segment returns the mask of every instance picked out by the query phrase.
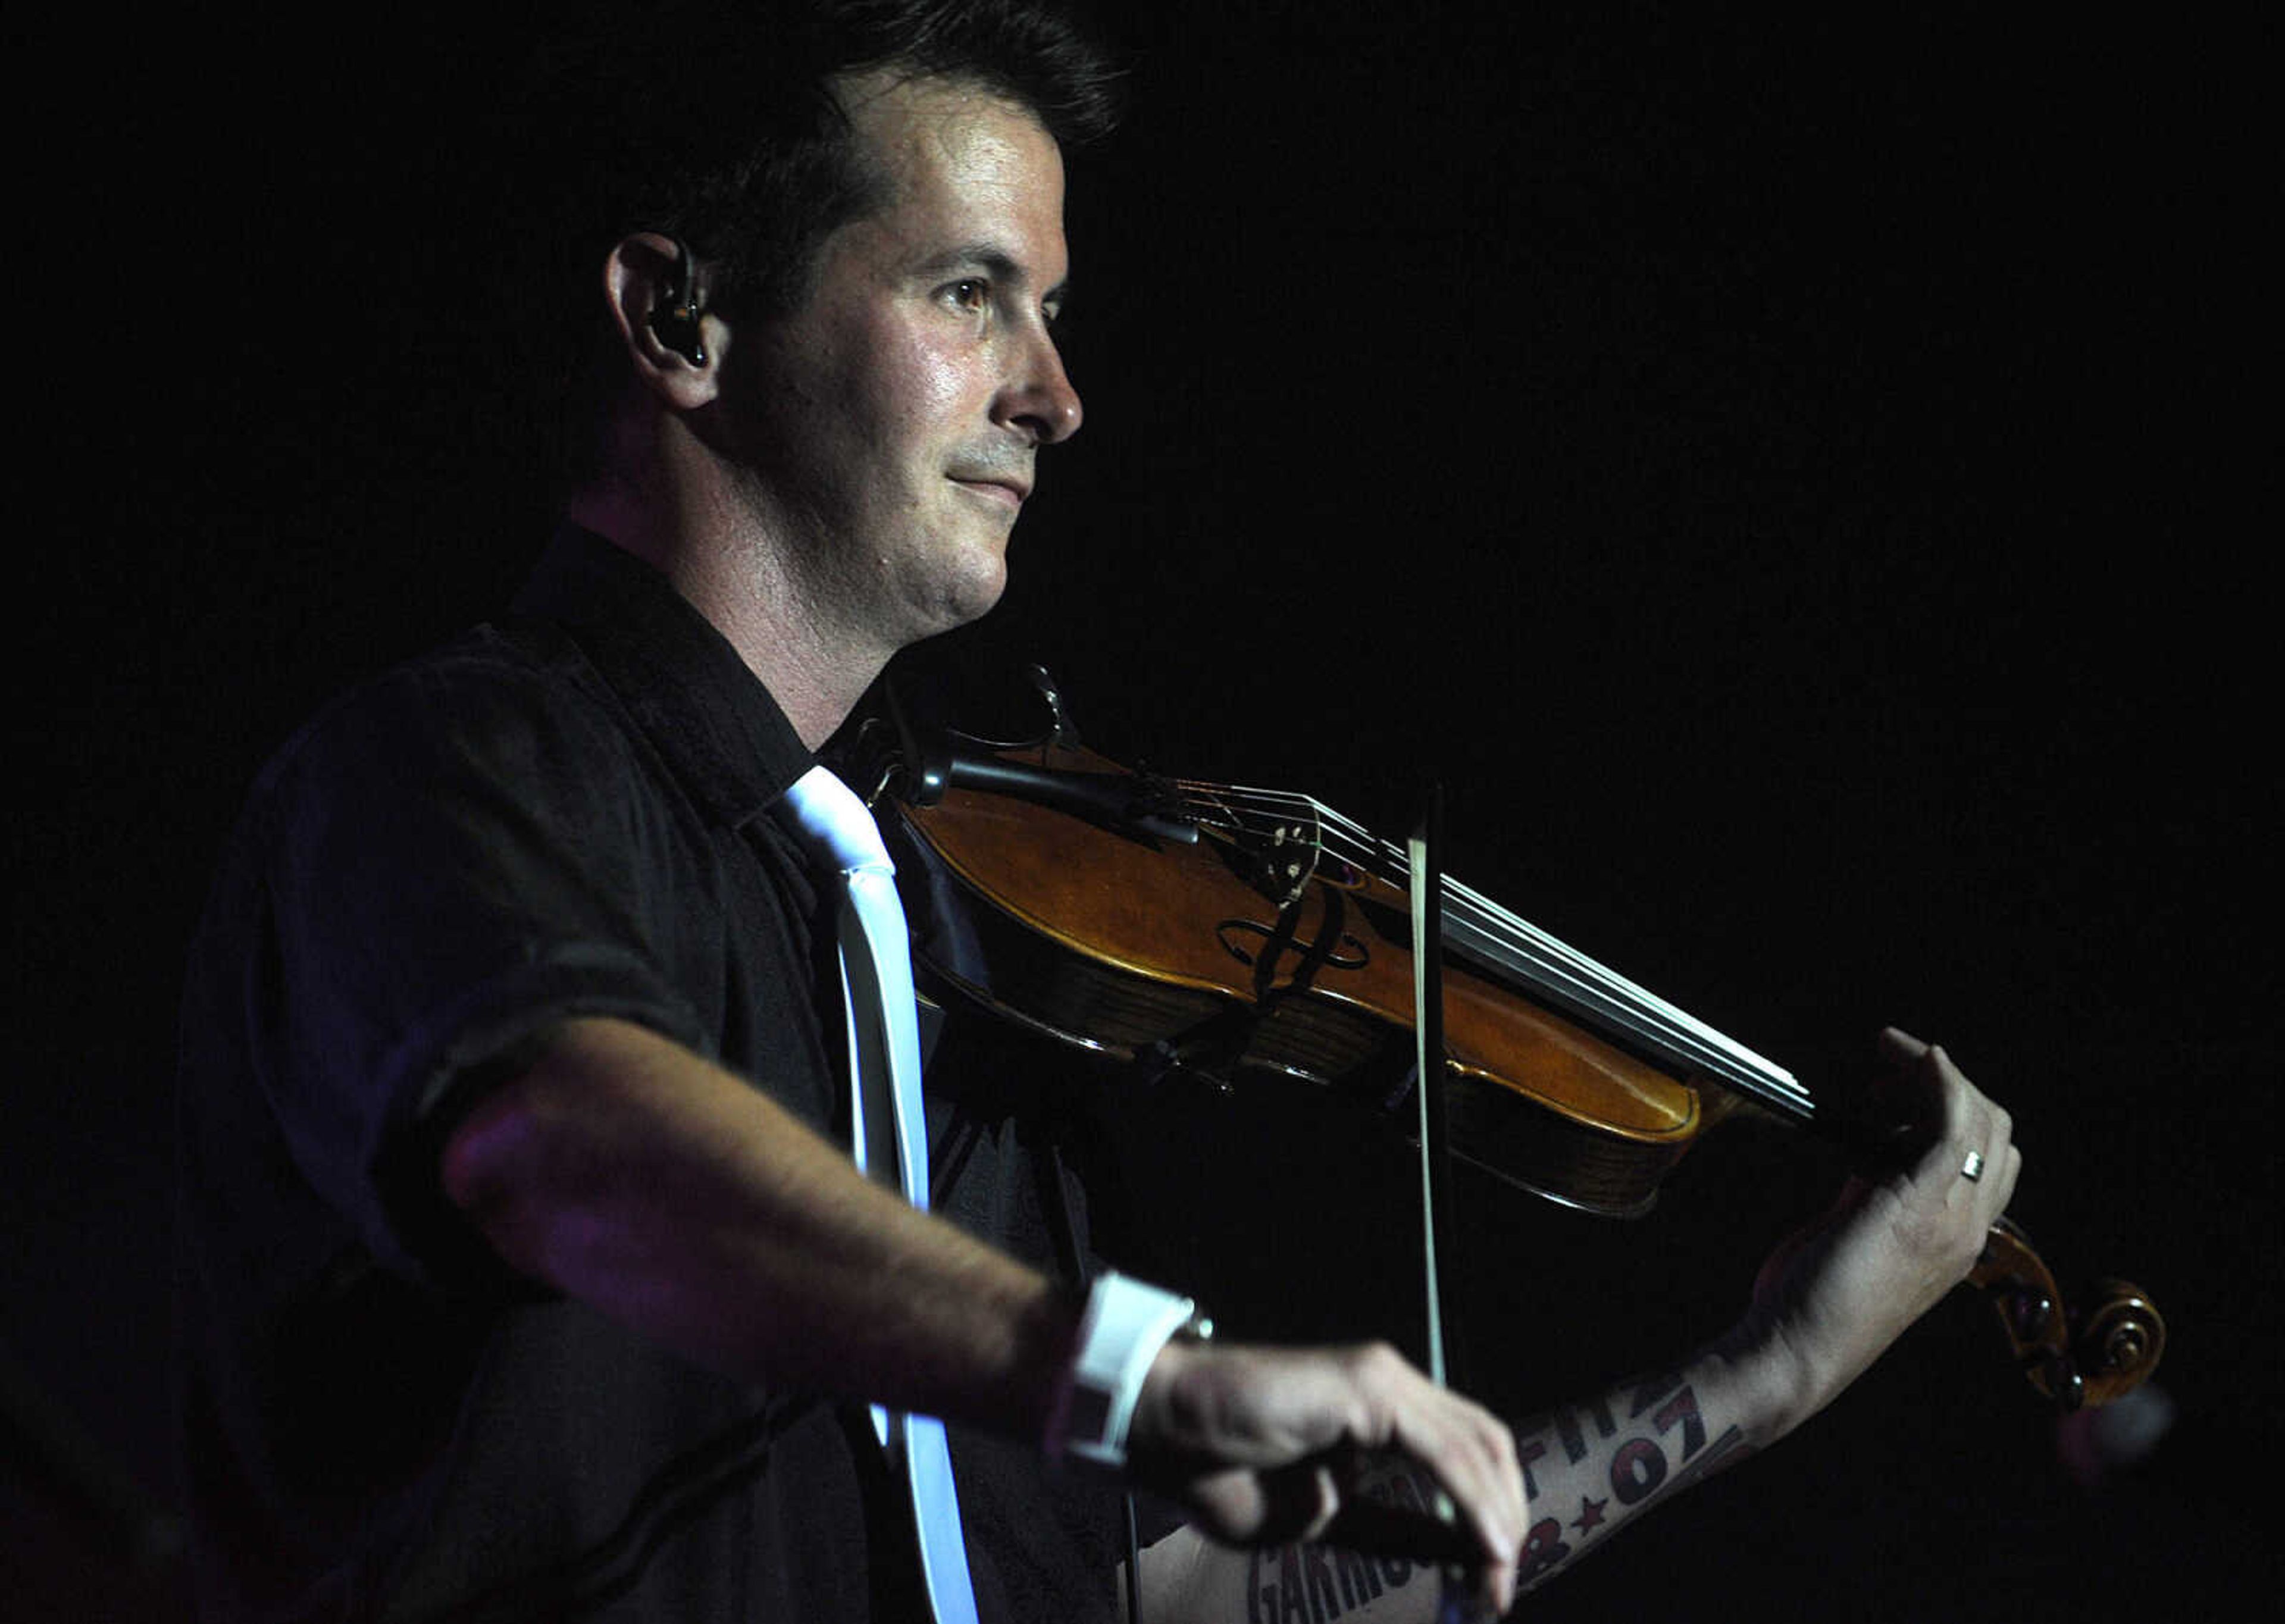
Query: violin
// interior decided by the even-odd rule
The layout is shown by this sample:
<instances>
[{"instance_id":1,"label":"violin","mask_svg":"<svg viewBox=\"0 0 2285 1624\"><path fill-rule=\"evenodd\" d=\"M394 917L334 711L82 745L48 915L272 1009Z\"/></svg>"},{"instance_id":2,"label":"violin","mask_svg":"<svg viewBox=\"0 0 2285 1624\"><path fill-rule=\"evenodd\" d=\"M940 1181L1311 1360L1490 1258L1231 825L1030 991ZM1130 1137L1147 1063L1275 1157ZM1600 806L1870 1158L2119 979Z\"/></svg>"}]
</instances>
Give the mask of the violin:
<instances>
[{"instance_id":1,"label":"violin","mask_svg":"<svg viewBox=\"0 0 2285 1624\"><path fill-rule=\"evenodd\" d=\"M919 965L933 986L1017 1024L1157 1077L1177 1070L1227 1091L1256 1068L1312 1082L1392 1112L1416 1089L1413 929L1403 850L1305 795L1138 773L1078 745L1046 673L1033 671L1055 723L1044 738L1013 745L915 727L897 706L861 727L850 752L877 813L887 807L963 896L954 942ZM1443 1099L1451 1155L1539 1196L1614 1218L1648 1212L1664 1176L1704 1133L1739 1111L1756 1111L1829 1134L1862 1156L1896 1153L1877 1132L1820 1105L1792 1074L1456 881L1442 880ZM2165 1322L2145 1292L2125 1281L2098 1280L2072 1312L2029 1237L2001 1218L1969 1277L1994 1306L2011 1349L2033 1387L2067 1409L2110 1402L2147 1378L2164 1350Z\"/></svg>"}]
</instances>

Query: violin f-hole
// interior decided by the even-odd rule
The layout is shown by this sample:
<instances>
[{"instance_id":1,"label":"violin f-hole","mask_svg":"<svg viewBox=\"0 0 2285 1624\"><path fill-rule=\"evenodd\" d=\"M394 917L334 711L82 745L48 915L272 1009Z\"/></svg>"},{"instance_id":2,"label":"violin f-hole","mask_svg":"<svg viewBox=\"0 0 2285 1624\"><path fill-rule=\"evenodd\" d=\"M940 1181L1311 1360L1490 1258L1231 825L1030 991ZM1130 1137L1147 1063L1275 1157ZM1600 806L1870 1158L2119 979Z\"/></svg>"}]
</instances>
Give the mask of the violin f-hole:
<instances>
[{"instance_id":1,"label":"violin f-hole","mask_svg":"<svg viewBox=\"0 0 2285 1624\"><path fill-rule=\"evenodd\" d=\"M1252 920L1231 918L1221 921L1216 927L1216 938L1226 951L1239 962L1252 967L1265 955L1271 959L1293 943L1271 927ZM1321 956L1312 952L1309 961L1340 970L1360 970L1369 962L1370 948L1352 934L1342 930ZM1268 950L1266 954L1248 948L1244 943L1246 938L1260 938ZM1328 939L1323 936L1311 945L1312 949Z\"/></svg>"}]
</instances>

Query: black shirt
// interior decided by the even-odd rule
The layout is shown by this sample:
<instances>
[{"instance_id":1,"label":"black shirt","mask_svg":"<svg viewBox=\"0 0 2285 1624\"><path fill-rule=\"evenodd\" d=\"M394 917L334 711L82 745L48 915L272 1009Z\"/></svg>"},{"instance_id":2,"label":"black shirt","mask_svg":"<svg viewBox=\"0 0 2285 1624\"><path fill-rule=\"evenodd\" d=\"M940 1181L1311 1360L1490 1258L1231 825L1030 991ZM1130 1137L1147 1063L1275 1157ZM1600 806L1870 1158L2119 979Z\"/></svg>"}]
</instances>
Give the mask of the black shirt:
<instances>
[{"instance_id":1,"label":"black shirt","mask_svg":"<svg viewBox=\"0 0 2285 1624\"><path fill-rule=\"evenodd\" d=\"M690 1367L585 1308L510 1276L462 1222L437 1188L438 1151L487 1083L517 1072L552 1026L574 1015L612 1015L653 1027L746 1078L828 1135L846 1136L824 1020L838 991L803 855L770 808L812 760L778 707L721 637L656 573L605 541L574 530L561 534L507 617L385 676L323 712L262 773L232 842L192 961L183 1042L184 1452L205 1597L224 1617L890 1619L911 1611L909 1532L860 1408L760 1392ZM960 1437L954 1446L986 1617L1108 1609L1112 1550L1097 1498L1039 1479L1023 1448ZM961 1187L946 1204L1032 1261L1052 1261L1046 1215L1067 1193L1020 1123L930 1099L937 1134L959 1145Z\"/></svg>"}]
</instances>

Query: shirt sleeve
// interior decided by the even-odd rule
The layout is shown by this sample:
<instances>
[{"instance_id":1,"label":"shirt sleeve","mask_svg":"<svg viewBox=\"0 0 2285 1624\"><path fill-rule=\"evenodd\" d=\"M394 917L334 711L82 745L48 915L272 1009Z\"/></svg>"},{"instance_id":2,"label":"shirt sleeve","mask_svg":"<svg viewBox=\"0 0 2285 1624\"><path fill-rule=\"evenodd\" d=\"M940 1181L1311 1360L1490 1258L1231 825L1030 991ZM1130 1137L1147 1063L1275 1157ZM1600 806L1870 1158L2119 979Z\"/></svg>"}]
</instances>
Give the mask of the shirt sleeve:
<instances>
[{"instance_id":1,"label":"shirt sleeve","mask_svg":"<svg viewBox=\"0 0 2285 1624\"><path fill-rule=\"evenodd\" d=\"M642 793L640 757L603 698L538 671L474 657L402 671L326 714L281 757L257 794L256 889L263 914L245 986L253 1067L298 1168L386 1267L435 1283L498 1267L442 1195L437 1161L451 1130L488 1084L520 1071L551 1027L572 1016L611 1014L700 1047L700 1023L660 967L653 918L664 883L647 860L673 811Z\"/></svg>"}]
</instances>

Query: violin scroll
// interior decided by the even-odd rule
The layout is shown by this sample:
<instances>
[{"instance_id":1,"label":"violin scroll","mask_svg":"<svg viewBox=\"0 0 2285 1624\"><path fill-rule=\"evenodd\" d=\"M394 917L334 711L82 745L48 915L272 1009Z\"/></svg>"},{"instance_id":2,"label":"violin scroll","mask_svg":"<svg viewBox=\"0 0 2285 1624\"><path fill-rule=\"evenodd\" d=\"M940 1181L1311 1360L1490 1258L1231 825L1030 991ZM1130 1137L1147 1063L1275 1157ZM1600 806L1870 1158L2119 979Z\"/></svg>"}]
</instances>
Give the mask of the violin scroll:
<instances>
[{"instance_id":1,"label":"violin scroll","mask_svg":"<svg viewBox=\"0 0 2285 1624\"><path fill-rule=\"evenodd\" d=\"M2137 1386L2155 1369L2165 1347L2164 1318L2140 1289L2122 1280L2096 1281L2091 1299L2069 1311L2050 1270L2022 1231L2004 1216L1991 1228L1984 1251L1967 1277L1991 1302L2023 1373L2036 1389L2068 1411L2108 1404Z\"/></svg>"}]
</instances>

